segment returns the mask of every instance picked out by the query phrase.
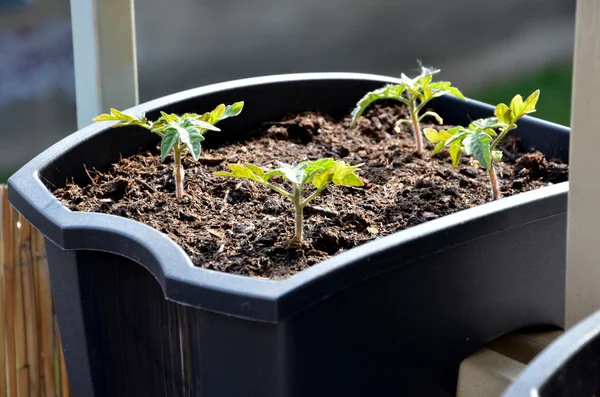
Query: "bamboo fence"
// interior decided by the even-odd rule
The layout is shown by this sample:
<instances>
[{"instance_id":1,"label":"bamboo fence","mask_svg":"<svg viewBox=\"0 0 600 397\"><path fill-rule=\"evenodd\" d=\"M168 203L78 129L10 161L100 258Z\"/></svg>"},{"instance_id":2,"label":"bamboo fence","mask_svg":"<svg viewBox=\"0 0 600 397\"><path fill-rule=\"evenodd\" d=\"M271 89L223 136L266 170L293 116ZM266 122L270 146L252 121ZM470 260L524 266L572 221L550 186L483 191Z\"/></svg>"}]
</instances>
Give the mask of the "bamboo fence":
<instances>
[{"instance_id":1,"label":"bamboo fence","mask_svg":"<svg viewBox=\"0 0 600 397\"><path fill-rule=\"evenodd\" d=\"M70 392L50 287L50 283L43 238L41 234L35 229L10 206L7 199L7 187L0 184L0 296L0 397L70 397Z\"/></svg>"}]
</instances>

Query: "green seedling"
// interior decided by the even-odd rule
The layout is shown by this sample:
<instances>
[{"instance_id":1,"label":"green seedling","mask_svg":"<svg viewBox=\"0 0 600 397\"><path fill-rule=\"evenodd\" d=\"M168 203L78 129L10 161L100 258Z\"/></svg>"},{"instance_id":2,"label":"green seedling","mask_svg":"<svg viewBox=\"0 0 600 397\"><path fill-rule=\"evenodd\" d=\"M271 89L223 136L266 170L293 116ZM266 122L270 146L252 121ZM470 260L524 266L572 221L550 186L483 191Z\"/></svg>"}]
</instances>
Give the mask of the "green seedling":
<instances>
[{"instance_id":1,"label":"green seedling","mask_svg":"<svg viewBox=\"0 0 600 397\"><path fill-rule=\"evenodd\" d=\"M398 133L401 123L412 123L413 127L416 144L416 153L420 155L423 149L422 133L419 122L428 116L434 117L440 125L444 121L435 111L427 111L421 114L421 112L430 100L446 94L450 94L464 100L466 99L461 92L449 82L432 82L433 76L439 72L439 69L426 68L421 65L422 70L420 75L413 79L409 78L404 74L401 75L401 84L391 85L387 85L381 88L368 93L358 102L355 108L352 112L352 122L351 126L354 126L357 120L368 107L375 101L382 99L390 99L399 101L403 103L407 106L410 119L404 119L397 122L395 129Z\"/></svg>"},{"instance_id":2,"label":"green seedling","mask_svg":"<svg viewBox=\"0 0 600 397\"><path fill-rule=\"evenodd\" d=\"M344 186L363 186L363 182L355 173L360 166L351 166L340 160L334 161L331 157L314 161L305 161L295 166L278 162L279 168L269 171L252 164L228 164L230 172L220 171L213 174L220 176L248 179L261 184L290 199L293 203L295 211L295 235L288 245L295 246L301 246L303 242L303 209L331 183ZM291 190L287 191L282 187L271 184L271 177L280 176L291 183ZM304 199L304 193L310 183L316 189Z\"/></svg>"},{"instance_id":3,"label":"green seedling","mask_svg":"<svg viewBox=\"0 0 600 397\"><path fill-rule=\"evenodd\" d=\"M495 169L493 164L502 160L502 152L496 148L508 132L517 128L516 122L525 115L534 112L541 91L536 90L524 101L520 95L516 95L512 100L509 107L503 103L499 104L495 109L495 117L476 120L467 127L456 127L445 131L426 128L424 133L428 140L436 144L433 154L438 153L443 147L448 147L452 160L453 167L457 166L462 153L472 157L474 165L481 166L487 170L490 178L492 196L494 200L501 197Z\"/></svg>"},{"instance_id":4,"label":"green seedling","mask_svg":"<svg viewBox=\"0 0 600 397\"><path fill-rule=\"evenodd\" d=\"M163 163L170 153L174 153L174 174L176 189L176 198L181 199L184 193L184 171L181 162L182 154L189 151L196 162L199 158L202 148L201 143L205 140L204 133L209 130L214 131L221 131L214 125L219 121L239 115L243 108L245 102L237 102L231 105L220 104L212 111L200 115L193 113L187 113L180 116L175 114L168 114L161 111L161 117L153 122L148 121L145 115L132 115L121 112L115 109L111 109L109 114L102 114L94 118L94 122L109 121L119 121L112 127L120 127L132 125L140 126L147 129L161 137L161 159Z\"/></svg>"}]
</instances>

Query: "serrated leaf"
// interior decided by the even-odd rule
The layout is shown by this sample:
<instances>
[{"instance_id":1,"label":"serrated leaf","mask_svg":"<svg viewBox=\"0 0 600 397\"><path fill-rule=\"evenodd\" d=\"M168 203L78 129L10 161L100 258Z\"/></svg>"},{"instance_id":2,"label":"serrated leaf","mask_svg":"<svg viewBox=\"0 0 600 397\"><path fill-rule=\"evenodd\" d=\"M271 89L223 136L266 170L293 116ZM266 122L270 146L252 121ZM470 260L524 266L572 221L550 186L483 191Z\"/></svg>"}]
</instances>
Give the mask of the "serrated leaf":
<instances>
[{"instance_id":1,"label":"serrated leaf","mask_svg":"<svg viewBox=\"0 0 600 397\"><path fill-rule=\"evenodd\" d=\"M227 106L225 109L224 113L220 116L219 121L232 117L239 115L242 111L244 106L244 102L243 101L239 101Z\"/></svg>"},{"instance_id":2,"label":"serrated leaf","mask_svg":"<svg viewBox=\"0 0 600 397\"><path fill-rule=\"evenodd\" d=\"M199 131L195 130L189 130L190 144L188 147L195 161L198 161L201 151L201 144L205 139L203 135Z\"/></svg>"},{"instance_id":3,"label":"serrated leaf","mask_svg":"<svg viewBox=\"0 0 600 397\"><path fill-rule=\"evenodd\" d=\"M172 128L165 132L166 133L162 136L161 145L161 162L165 162L164 161L174 147L179 141L179 136L178 131L174 128Z\"/></svg>"},{"instance_id":4,"label":"serrated leaf","mask_svg":"<svg viewBox=\"0 0 600 397\"><path fill-rule=\"evenodd\" d=\"M398 85L388 85L379 89L369 92L359 100L352 112L352 119L351 126L354 126L357 120L368 107L375 101L383 99L392 99L400 101L407 104L407 100L401 96L406 88L406 84L402 84Z\"/></svg>"},{"instance_id":5,"label":"serrated leaf","mask_svg":"<svg viewBox=\"0 0 600 397\"><path fill-rule=\"evenodd\" d=\"M489 135L481 131L479 131L469 135L463 140L464 147L466 155L473 156L484 168L489 169L491 165L491 159L490 146L492 139Z\"/></svg>"}]
</instances>

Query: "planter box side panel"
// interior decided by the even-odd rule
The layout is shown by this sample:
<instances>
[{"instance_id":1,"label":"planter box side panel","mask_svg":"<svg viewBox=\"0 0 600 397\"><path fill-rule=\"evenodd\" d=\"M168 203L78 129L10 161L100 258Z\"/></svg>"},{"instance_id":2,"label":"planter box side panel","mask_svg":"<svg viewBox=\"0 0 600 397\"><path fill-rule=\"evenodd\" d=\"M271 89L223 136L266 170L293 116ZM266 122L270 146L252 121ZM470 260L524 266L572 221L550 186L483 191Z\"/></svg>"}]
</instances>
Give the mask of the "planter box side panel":
<instances>
[{"instance_id":1,"label":"planter box side panel","mask_svg":"<svg viewBox=\"0 0 600 397\"><path fill-rule=\"evenodd\" d=\"M427 395L436 396L454 395L459 366L463 359L486 343L512 330L535 325L550 325L562 327L564 318L565 236L566 217L563 213L473 241L381 274L343 291L309 308L286 321L289 355L293 370L289 375L294 396L362 395L395 393L405 396L422 396L424 384L429 388ZM389 252L387 259L394 258L394 252Z\"/></svg>"},{"instance_id":2,"label":"planter box side panel","mask_svg":"<svg viewBox=\"0 0 600 397\"><path fill-rule=\"evenodd\" d=\"M70 379L74 378L73 395L99 396L144 396L151 397L241 395L282 396L282 351L276 325L228 317L166 301L158 283L146 269L129 259L108 253L88 251L66 252L47 241L53 289L63 337L65 341L65 353ZM82 316L82 321L76 320L75 315Z\"/></svg>"}]
</instances>

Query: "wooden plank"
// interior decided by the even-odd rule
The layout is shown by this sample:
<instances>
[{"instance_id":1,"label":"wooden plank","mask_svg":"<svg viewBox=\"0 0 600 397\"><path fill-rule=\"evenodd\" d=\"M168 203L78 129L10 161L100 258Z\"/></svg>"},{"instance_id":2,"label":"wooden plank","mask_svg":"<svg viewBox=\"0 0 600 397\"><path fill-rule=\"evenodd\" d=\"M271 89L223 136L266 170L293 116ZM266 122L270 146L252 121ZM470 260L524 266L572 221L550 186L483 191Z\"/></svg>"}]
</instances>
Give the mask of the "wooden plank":
<instances>
[{"instance_id":1,"label":"wooden plank","mask_svg":"<svg viewBox=\"0 0 600 397\"><path fill-rule=\"evenodd\" d=\"M7 371L8 397L17 397L17 369L16 356L15 333L15 307L16 303L15 288L15 273L13 226L13 211L7 200L3 200L1 204L2 206L2 235L4 247L3 253L4 255L3 267L4 271L5 293L6 343L6 359Z\"/></svg>"},{"instance_id":2,"label":"wooden plank","mask_svg":"<svg viewBox=\"0 0 600 397\"><path fill-rule=\"evenodd\" d=\"M600 289L598 285L600 278L600 267L597 262L600 257L600 212L597 205L600 194L600 179L597 174L597 158L600 145L600 134L598 128L600 119L600 1L594 0L577 0L571 123L572 129L570 147L570 185L568 203L567 258L566 300L566 326L570 327L600 308Z\"/></svg>"},{"instance_id":3,"label":"wooden plank","mask_svg":"<svg viewBox=\"0 0 600 397\"><path fill-rule=\"evenodd\" d=\"M45 248L41 239L38 242L39 265L38 270L40 272L39 283L40 321L42 338L41 343L43 358L44 389L46 397L56 397L55 385L54 360L54 321L52 300L50 286L50 282L47 264Z\"/></svg>"},{"instance_id":4,"label":"wooden plank","mask_svg":"<svg viewBox=\"0 0 600 397\"><path fill-rule=\"evenodd\" d=\"M21 232L20 234L21 223L18 220L18 214L13 209L13 216L14 240L13 245L15 260L14 272L15 278L15 314L14 319L16 360L17 370L17 387L18 397L29 397L29 364L27 350L27 345L25 323L25 310L21 269L22 265L19 253Z\"/></svg>"},{"instance_id":5,"label":"wooden plank","mask_svg":"<svg viewBox=\"0 0 600 397\"><path fill-rule=\"evenodd\" d=\"M0 396L8 396L7 378L6 333L5 331L8 323L7 324L5 313L4 284L5 252L3 233L3 204L7 199L7 192L6 187L0 185Z\"/></svg>"},{"instance_id":6,"label":"wooden plank","mask_svg":"<svg viewBox=\"0 0 600 397\"><path fill-rule=\"evenodd\" d=\"M92 123L92 118L112 107L122 109L128 108L138 103L138 82L134 14L134 0L71 0L71 8L73 37L78 126L82 128Z\"/></svg>"},{"instance_id":7,"label":"wooden plank","mask_svg":"<svg viewBox=\"0 0 600 397\"><path fill-rule=\"evenodd\" d=\"M21 269L22 285L26 335L29 385L29 391L31 396L39 397L39 354L37 334L38 323L33 272L33 259L31 242L32 228L28 221L19 216L20 228L20 247Z\"/></svg>"}]
</instances>

